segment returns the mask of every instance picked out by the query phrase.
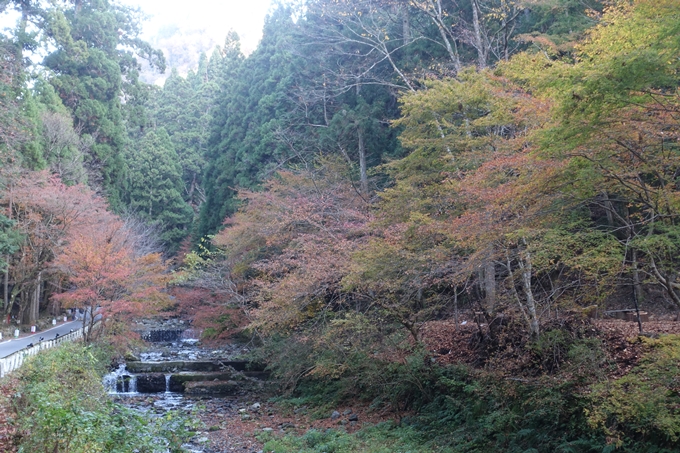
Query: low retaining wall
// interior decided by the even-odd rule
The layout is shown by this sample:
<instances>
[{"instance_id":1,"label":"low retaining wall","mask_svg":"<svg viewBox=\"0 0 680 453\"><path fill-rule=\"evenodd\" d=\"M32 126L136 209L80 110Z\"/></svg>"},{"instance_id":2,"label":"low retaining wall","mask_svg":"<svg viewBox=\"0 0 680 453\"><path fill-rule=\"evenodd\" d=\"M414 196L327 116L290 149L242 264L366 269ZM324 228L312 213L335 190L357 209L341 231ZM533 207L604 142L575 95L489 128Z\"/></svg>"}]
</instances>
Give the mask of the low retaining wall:
<instances>
[{"instance_id":1,"label":"low retaining wall","mask_svg":"<svg viewBox=\"0 0 680 453\"><path fill-rule=\"evenodd\" d=\"M157 329L153 330L141 331L139 333L143 340L151 343L172 342L176 342L182 339L182 335L186 329Z\"/></svg>"},{"instance_id":2,"label":"low retaining wall","mask_svg":"<svg viewBox=\"0 0 680 453\"><path fill-rule=\"evenodd\" d=\"M30 348L26 348L16 352L4 358L0 359L0 378L5 376L15 370L21 367L27 357L38 354L40 351L54 347L64 342L73 341L83 338L84 334L89 330L89 325L51 340L44 340Z\"/></svg>"}]
</instances>

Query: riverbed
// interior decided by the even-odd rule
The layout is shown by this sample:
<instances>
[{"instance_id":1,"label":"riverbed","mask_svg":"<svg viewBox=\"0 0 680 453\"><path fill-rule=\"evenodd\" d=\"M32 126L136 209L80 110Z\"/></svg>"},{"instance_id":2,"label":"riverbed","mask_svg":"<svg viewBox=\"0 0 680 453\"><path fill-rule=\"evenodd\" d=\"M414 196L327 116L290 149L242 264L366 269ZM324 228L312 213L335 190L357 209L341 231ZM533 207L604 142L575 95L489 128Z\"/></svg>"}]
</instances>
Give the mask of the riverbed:
<instances>
[{"instance_id":1,"label":"riverbed","mask_svg":"<svg viewBox=\"0 0 680 453\"><path fill-rule=\"evenodd\" d=\"M261 375L256 378L225 364L240 358L249 351L246 345L226 344L219 347L206 347L197 339L200 333L187 329L183 334L175 335L154 334L156 339L174 341L156 341L148 344L148 348L133 358L140 362L133 364L122 363L104 378L104 384L112 399L149 417L161 417L172 411L182 412L196 421L197 430L191 440L183 446L188 453L219 453L235 451L247 453L259 453L262 447L250 430L244 430L241 421L260 415L267 417L265 405L258 401L265 383ZM144 367L151 365L162 368L162 364L170 364L174 367L178 363L188 364L203 363L216 363L222 371L213 373L220 376L227 373L233 385L227 386L228 394L211 394L191 395L184 392L171 391L171 376L192 373L177 369L151 374L158 380L162 375L165 385L151 391L139 391L142 386L137 384L145 375L128 371L128 366ZM203 386L212 392L216 383L208 382Z\"/></svg>"}]
</instances>

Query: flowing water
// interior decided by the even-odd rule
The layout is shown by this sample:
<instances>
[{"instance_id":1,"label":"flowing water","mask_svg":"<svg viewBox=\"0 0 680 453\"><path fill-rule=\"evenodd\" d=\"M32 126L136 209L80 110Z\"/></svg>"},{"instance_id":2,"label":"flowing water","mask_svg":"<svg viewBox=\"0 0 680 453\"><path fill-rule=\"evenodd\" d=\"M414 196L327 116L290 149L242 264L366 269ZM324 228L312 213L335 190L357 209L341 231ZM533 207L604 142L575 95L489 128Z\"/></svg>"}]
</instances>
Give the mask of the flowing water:
<instances>
[{"instance_id":1,"label":"flowing water","mask_svg":"<svg viewBox=\"0 0 680 453\"><path fill-rule=\"evenodd\" d=\"M153 416L162 416L171 410L179 411L190 414L194 409L205 397L200 398L186 397L180 393L175 393L170 391L171 374L165 373L165 391L154 393L139 393L137 384L138 376L134 373L130 373L124 363L104 377L103 383L110 396L131 409ZM246 352L243 347L228 345L218 349L206 349L201 347L198 338L201 332L193 329L187 329L179 334L173 333L166 335L159 333L151 333L152 338L173 338L171 342L161 341L152 343L150 349L140 355L140 362L189 361L218 359L224 359ZM187 452L196 453L214 453L209 448L203 445L207 439L200 431L189 444L184 445Z\"/></svg>"},{"instance_id":2,"label":"flowing water","mask_svg":"<svg viewBox=\"0 0 680 453\"><path fill-rule=\"evenodd\" d=\"M122 396L125 395L137 395L137 376L128 372L125 364L120 364L118 368L105 376L103 382L105 388L109 394Z\"/></svg>"}]
</instances>

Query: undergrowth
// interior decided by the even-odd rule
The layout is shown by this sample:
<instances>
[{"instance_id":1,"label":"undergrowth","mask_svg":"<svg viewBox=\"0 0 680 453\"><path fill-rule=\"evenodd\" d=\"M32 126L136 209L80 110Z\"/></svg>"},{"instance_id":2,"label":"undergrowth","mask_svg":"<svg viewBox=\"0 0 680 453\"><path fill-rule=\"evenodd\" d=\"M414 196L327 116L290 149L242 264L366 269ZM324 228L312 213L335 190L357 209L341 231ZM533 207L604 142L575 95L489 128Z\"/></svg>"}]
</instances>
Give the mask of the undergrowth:
<instances>
[{"instance_id":1,"label":"undergrowth","mask_svg":"<svg viewBox=\"0 0 680 453\"><path fill-rule=\"evenodd\" d=\"M427 453L435 451L445 452L454 451L447 448L442 449L434 443L428 442L418 430L410 427L398 426L393 423L382 423L376 426L368 427L354 434L349 434L341 430L329 430L325 431L311 430L301 436L288 436L277 438L269 434L261 436L260 440L265 441L264 452L287 453L293 452L304 453L407 453Z\"/></svg>"},{"instance_id":2,"label":"undergrowth","mask_svg":"<svg viewBox=\"0 0 680 453\"><path fill-rule=\"evenodd\" d=\"M618 451L633 453L669 453L680 449L680 336L666 336L659 340L645 340L646 353L638 366L625 376L615 379L606 377L610 366L601 342L594 338L570 338L554 335L546 341L532 345L529 350L539 367L546 369L546 361L550 359L553 373L509 375L498 370L478 369L463 365L435 366L422 351L414 351L408 360L397 363L374 363L372 367L358 366L353 373L383 367L382 380L391 380L395 384L392 391L382 385L371 387L357 384L350 373L335 379L302 378L292 395L278 400L280 405L289 409L304 407L314 417L327 417L331 409L349 396L362 399L374 407L383 409L387 402L400 409L408 408L411 415L402 419L397 414L393 422L367 427L354 434L345 433L342 428L323 432L311 430L302 436L266 437L265 451L346 453L353 452L431 452L461 453L466 452L541 453L602 453ZM559 352L559 361L552 358ZM365 377L358 382L369 382Z\"/></svg>"}]
</instances>

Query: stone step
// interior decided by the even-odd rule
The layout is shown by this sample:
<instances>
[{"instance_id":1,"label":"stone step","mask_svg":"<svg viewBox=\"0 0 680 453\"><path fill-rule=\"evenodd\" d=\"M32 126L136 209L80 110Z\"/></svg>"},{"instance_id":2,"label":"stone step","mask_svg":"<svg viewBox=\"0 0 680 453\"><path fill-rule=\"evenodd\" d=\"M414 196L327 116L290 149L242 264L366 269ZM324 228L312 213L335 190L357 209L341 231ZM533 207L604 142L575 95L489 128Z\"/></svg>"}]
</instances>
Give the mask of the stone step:
<instances>
[{"instance_id":1,"label":"stone step","mask_svg":"<svg viewBox=\"0 0 680 453\"><path fill-rule=\"evenodd\" d=\"M144 340L151 343L172 342L176 342L182 339L182 336L186 328L177 328L173 329L163 329L141 330L136 331L140 336Z\"/></svg>"},{"instance_id":2,"label":"stone step","mask_svg":"<svg viewBox=\"0 0 680 453\"><path fill-rule=\"evenodd\" d=\"M222 382L230 382L242 386L248 386L253 385L253 381L247 377L250 373L238 372L234 370L225 370L216 372L183 372L170 374L158 373L144 373L135 375L136 381L136 390L140 393L162 393L168 390L174 393L188 393L188 388L193 388L190 384L198 382L213 382L217 383ZM117 385L118 391L129 391L131 376L126 375ZM200 393L203 390L193 390L194 394ZM256 373L265 374L261 372L253 372Z\"/></svg>"},{"instance_id":3,"label":"stone step","mask_svg":"<svg viewBox=\"0 0 680 453\"><path fill-rule=\"evenodd\" d=\"M233 395L237 393L240 387L238 382L233 381L199 381L195 382L187 382L185 388L185 394L195 396Z\"/></svg>"},{"instance_id":4,"label":"stone step","mask_svg":"<svg viewBox=\"0 0 680 453\"><path fill-rule=\"evenodd\" d=\"M159 373L154 373L152 374L141 374L136 376L136 380L137 390L140 393L161 393L165 392L166 388L166 375Z\"/></svg>"},{"instance_id":5,"label":"stone step","mask_svg":"<svg viewBox=\"0 0 680 453\"><path fill-rule=\"evenodd\" d=\"M186 385L191 382L212 382L219 381L217 382L244 380L244 376L238 372L232 371L223 371L219 372L183 372L170 375L169 386L169 390L172 392L176 392L180 393L185 392Z\"/></svg>"},{"instance_id":6,"label":"stone step","mask_svg":"<svg viewBox=\"0 0 680 453\"><path fill-rule=\"evenodd\" d=\"M250 362L244 361L218 360L212 360L210 361L174 361L152 362L144 362L132 361L126 362L126 369L132 373L171 373L187 371L208 372L220 371L230 367L237 371L247 371L260 372L264 371L264 366Z\"/></svg>"}]
</instances>

